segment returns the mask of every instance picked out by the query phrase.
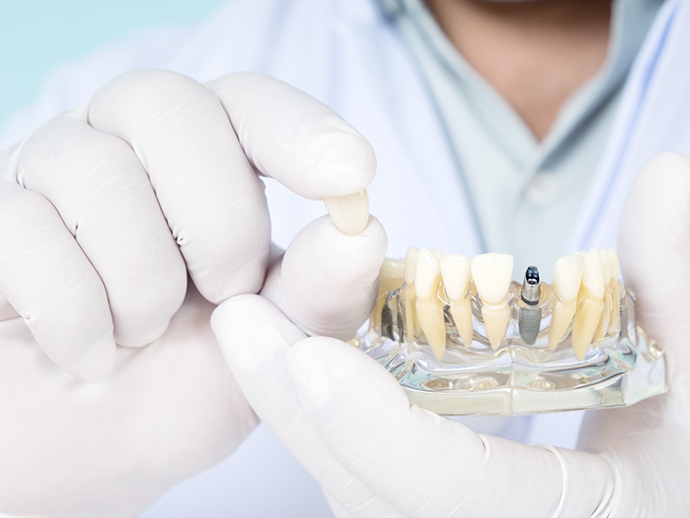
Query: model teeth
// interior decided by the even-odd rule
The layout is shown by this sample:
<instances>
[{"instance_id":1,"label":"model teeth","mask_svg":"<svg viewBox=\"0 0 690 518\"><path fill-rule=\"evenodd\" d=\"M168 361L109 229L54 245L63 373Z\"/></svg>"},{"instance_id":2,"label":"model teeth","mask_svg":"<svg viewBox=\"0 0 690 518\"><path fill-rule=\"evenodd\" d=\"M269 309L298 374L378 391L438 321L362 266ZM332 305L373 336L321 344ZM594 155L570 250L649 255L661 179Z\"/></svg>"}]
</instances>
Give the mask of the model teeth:
<instances>
[{"instance_id":1,"label":"model teeth","mask_svg":"<svg viewBox=\"0 0 690 518\"><path fill-rule=\"evenodd\" d=\"M584 270L584 261L582 257L574 255L560 258L556 263L553 272L552 284L560 300L565 303L575 303L579 292Z\"/></svg>"},{"instance_id":2,"label":"model teeth","mask_svg":"<svg viewBox=\"0 0 690 518\"><path fill-rule=\"evenodd\" d=\"M605 338L608 333L613 303L610 285L612 278L612 264L608 253L605 249L599 251L601 259L605 290L604 297L604 304L601 318L595 333L594 340L595 344L599 343Z\"/></svg>"},{"instance_id":3,"label":"model teeth","mask_svg":"<svg viewBox=\"0 0 690 518\"><path fill-rule=\"evenodd\" d=\"M548 346L551 350L555 349L571 323L575 314L578 294L583 276L584 264L583 258L577 255L560 258L553 269L552 285L558 297L554 303L548 338Z\"/></svg>"},{"instance_id":4,"label":"model teeth","mask_svg":"<svg viewBox=\"0 0 690 518\"><path fill-rule=\"evenodd\" d=\"M411 285L414 283L416 271L416 262L418 254L418 250L414 247L409 247L406 253L403 270L405 283Z\"/></svg>"},{"instance_id":5,"label":"model teeth","mask_svg":"<svg viewBox=\"0 0 690 518\"><path fill-rule=\"evenodd\" d=\"M426 248L422 248L418 254L416 262L416 273L414 283L416 287L417 298L427 300L436 294L441 277L439 260L435 257L431 251Z\"/></svg>"},{"instance_id":6,"label":"model teeth","mask_svg":"<svg viewBox=\"0 0 690 518\"><path fill-rule=\"evenodd\" d=\"M450 303L450 311L461 339L464 344L469 346L473 338L473 325L471 307L471 298L468 293L471 279L471 266L470 261L467 257L457 254L446 254L440 260L440 265L445 291Z\"/></svg>"},{"instance_id":7,"label":"model teeth","mask_svg":"<svg viewBox=\"0 0 690 518\"><path fill-rule=\"evenodd\" d=\"M441 278L440 260L428 249L422 248L417 255L415 283L417 296L416 305L417 318L428 343L437 359L441 360L444 356L446 344L446 334L443 313L443 304L437 295Z\"/></svg>"},{"instance_id":8,"label":"model teeth","mask_svg":"<svg viewBox=\"0 0 690 518\"><path fill-rule=\"evenodd\" d=\"M599 250L593 248L588 252L576 252L573 257L582 258L583 266L576 305L572 300L576 277L574 271L566 267L565 260L569 261L572 269L578 259L561 258L554 269L553 286L559 298L554 304L549 333L549 348L554 349L563 337L571 320L573 321L572 334L572 345L577 358L583 361L590 344L598 344L608 336L618 334L621 290L618 280L620 273L620 265L615 251L611 248ZM565 278L571 278L571 283L565 282Z\"/></svg>"},{"instance_id":9,"label":"model teeth","mask_svg":"<svg viewBox=\"0 0 690 518\"><path fill-rule=\"evenodd\" d=\"M604 268L602 264L601 255L597 249L593 248L584 257L584 267L582 284L578 298L578 309L574 318L572 332L572 343L575 355L580 361L584 360L589 345L593 340L602 316L604 307L605 286L604 279Z\"/></svg>"},{"instance_id":10,"label":"model teeth","mask_svg":"<svg viewBox=\"0 0 690 518\"><path fill-rule=\"evenodd\" d=\"M506 254L489 253L473 257L471 264L472 276L479 296L483 301L482 314L488 339L493 349L497 348L505 336L510 319L510 309L507 303L513 266L513 257Z\"/></svg>"},{"instance_id":11,"label":"model teeth","mask_svg":"<svg viewBox=\"0 0 690 518\"><path fill-rule=\"evenodd\" d=\"M386 293L400 288L404 281L404 269L405 263L404 259L396 259L385 258L383 263L380 269L378 281L378 296L371 318L371 324L378 327L381 323L381 316L383 308L386 303L386 298L382 296Z\"/></svg>"},{"instance_id":12,"label":"model teeth","mask_svg":"<svg viewBox=\"0 0 690 518\"><path fill-rule=\"evenodd\" d=\"M405 261L385 258L380 270L379 277L379 293L383 293L389 291L399 288L402 284L404 280L405 266Z\"/></svg>"},{"instance_id":13,"label":"model teeth","mask_svg":"<svg viewBox=\"0 0 690 518\"><path fill-rule=\"evenodd\" d=\"M471 260L459 254L443 254L441 250L417 249L410 246L403 261L386 259L381 267L379 279L379 299L371 321L372 325L381 324L380 314L387 299L384 294L402 287L400 303L404 301L404 329L399 330L400 336L411 343L423 334L435 357L440 361L445 357L447 337L446 320L452 318L461 341L468 348L474 340L472 298L480 299L481 312L487 340L495 351L505 338L514 302L509 302L513 264L511 255L492 253L476 256ZM587 252L577 252L570 256L560 258L554 267L551 287L546 286L540 296L533 284L540 285L538 277L530 276L530 270L537 272L536 266L529 268L518 297L523 301L517 306L518 326L523 343L529 345L544 343L538 340L543 304L552 304L548 335L548 349L553 351L568 334L568 329L572 327L571 342L575 356L582 362L590 345L596 345L619 332L622 285L619 281L620 267L616 252L611 248L600 250L593 248ZM443 315L446 303L450 316ZM387 321L391 321L389 308Z\"/></svg>"},{"instance_id":14,"label":"model teeth","mask_svg":"<svg viewBox=\"0 0 690 518\"><path fill-rule=\"evenodd\" d=\"M620 321L620 308L621 290L619 281L620 271L620 264L616 252L610 247L601 252L605 252L608 254L611 267L611 280L609 286L612 304L611 305L611 316L609 325L608 334L615 334L619 331Z\"/></svg>"},{"instance_id":15,"label":"model teeth","mask_svg":"<svg viewBox=\"0 0 690 518\"><path fill-rule=\"evenodd\" d=\"M472 276L482 301L490 305L498 305L505 302L509 292L510 282L512 277L513 261L513 257L506 254L488 253L473 257L471 264L471 268Z\"/></svg>"}]
</instances>

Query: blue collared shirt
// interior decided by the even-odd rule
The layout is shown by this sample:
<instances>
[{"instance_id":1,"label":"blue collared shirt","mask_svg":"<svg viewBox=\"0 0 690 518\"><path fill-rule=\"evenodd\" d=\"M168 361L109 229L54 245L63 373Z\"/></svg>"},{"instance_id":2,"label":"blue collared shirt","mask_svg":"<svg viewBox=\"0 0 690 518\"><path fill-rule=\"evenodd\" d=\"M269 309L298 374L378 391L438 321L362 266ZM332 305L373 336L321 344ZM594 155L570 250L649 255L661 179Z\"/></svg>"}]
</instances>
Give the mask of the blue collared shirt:
<instances>
[{"instance_id":1,"label":"blue collared shirt","mask_svg":"<svg viewBox=\"0 0 690 518\"><path fill-rule=\"evenodd\" d=\"M522 119L491 85L474 70L451 43L421 0L381 0L382 5L394 20L420 66L446 128L448 137L457 156L458 167L473 207L482 240L487 251L510 253L515 257L516 276L529 265L536 264L550 278L550 271L557 258L575 250L564 250L570 232L604 150L627 73L661 4L661 0L613 0L610 39L606 61L597 74L571 95L561 109L551 129L542 141L538 141Z\"/></svg>"}]
</instances>

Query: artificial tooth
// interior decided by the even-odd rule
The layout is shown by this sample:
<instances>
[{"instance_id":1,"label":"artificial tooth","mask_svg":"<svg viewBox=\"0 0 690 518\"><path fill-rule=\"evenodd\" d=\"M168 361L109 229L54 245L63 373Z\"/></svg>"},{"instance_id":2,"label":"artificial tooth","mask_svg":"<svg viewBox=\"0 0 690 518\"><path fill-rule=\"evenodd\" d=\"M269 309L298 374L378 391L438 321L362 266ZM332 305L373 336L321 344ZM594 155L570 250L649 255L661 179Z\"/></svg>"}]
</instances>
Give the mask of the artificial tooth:
<instances>
[{"instance_id":1,"label":"artificial tooth","mask_svg":"<svg viewBox=\"0 0 690 518\"><path fill-rule=\"evenodd\" d=\"M482 314L488 339L494 350L498 347L505 336L510 319L510 309L506 302L509 294L513 265L513 257L507 254L489 253L473 257L471 264L471 272L478 294L483 301Z\"/></svg>"},{"instance_id":2,"label":"artificial tooth","mask_svg":"<svg viewBox=\"0 0 690 518\"><path fill-rule=\"evenodd\" d=\"M504 303L509 293L510 284L512 276L513 261L513 257L507 254L491 253L479 255L474 257L471 262L471 273L477 289L482 301L490 305L498 305Z\"/></svg>"},{"instance_id":3,"label":"artificial tooth","mask_svg":"<svg viewBox=\"0 0 690 518\"><path fill-rule=\"evenodd\" d=\"M602 316L604 305L605 286L604 281L604 269L602 264L601 255L597 249L593 248L584 257L584 268L582 282L578 298L578 307L574 317L572 333L572 342L575 355L580 361L584 360L589 345L593 340Z\"/></svg>"},{"instance_id":4,"label":"artificial tooth","mask_svg":"<svg viewBox=\"0 0 690 518\"><path fill-rule=\"evenodd\" d=\"M404 269L405 261L401 259L395 259L385 258L380 269L378 283L378 296L371 317L371 324L377 329L381 323L381 313L386 302L386 298L384 294L399 288L402 284L404 279Z\"/></svg>"},{"instance_id":5,"label":"artificial tooth","mask_svg":"<svg viewBox=\"0 0 690 518\"><path fill-rule=\"evenodd\" d=\"M405 269L405 261L401 259L395 259L385 258L379 272L379 294L386 292L391 291L400 287L404 279Z\"/></svg>"},{"instance_id":6,"label":"artificial tooth","mask_svg":"<svg viewBox=\"0 0 690 518\"><path fill-rule=\"evenodd\" d=\"M444 255L442 250L439 248L437 248L432 251L432 252L435 257L439 260L441 259L443 255Z\"/></svg>"},{"instance_id":7,"label":"artificial tooth","mask_svg":"<svg viewBox=\"0 0 690 518\"><path fill-rule=\"evenodd\" d=\"M440 260L440 267L443 281L448 298L450 302L450 312L453 318L459 334L464 344L470 346L473 336L473 325L471 309L471 297L467 295L468 290L471 278L471 265L469 259L459 254L446 254Z\"/></svg>"},{"instance_id":8,"label":"artificial tooth","mask_svg":"<svg viewBox=\"0 0 690 518\"><path fill-rule=\"evenodd\" d=\"M343 196L335 197L328 197L323 199L331 218L338 229L345 234L354 235L361 233L367 227L369 216L369 202L367 190L364 189L359 192Z\"/></svg>"},{"instance_id":9,"label":"artificial tooth","mask_svg":"<svg viewBox=\"0 0 690 518\"><path fill-rule=\"evenodd\" d=\"M414 247L410 246L407 251L404 262L404 280L407 285L411 285L414 283L416 272L416 262L418 254L418 250Z\"/></svg>"},{"instance_id":10,"label":"artificial tooth","mask_svg":"<svg viewBox=\"0 0 690 518\"><path fill-rule=\"evenodd\" d=\"M414 283L416 272L416 264L418 253L416 248L411 246L407 249L404 266L404 280L407 287L404 291L405 311L405 332L409 342L413 342L415 337L416 321L416 315L415 308L416 296Z\"/></svg>"},{"instance_id":11,"label":"artificial tooth","mask_svg":"<svg viewBox=\"0 0 690 518\"><path fill-rule=\"evenodd\" d=\"M582 284L587 289L598 299L603 299L605 286L604 279L604 270L600 253L596 248L592 248L584 257L585 266L583 272Z\"/></svg>"},{"instance_id":12,"label":"artificial tooth","mask_svg":"<svg viewBox=\"0 0 690 518\"><path fill-rule=\"evenodd\" d=\"M620 326L620 306L621 292L619 280L620 272L620 264L616 253L613 248L609 247L604 251L608 254L612 272L612 276L610 285L612 302L611 309L611 316L609 328L609 334L617 334Z\"/></svg>"},{"instance_id":13,"label":"artificial tooth","mask_svg":"<svg viewBox=\"0 0 690 518\"><path fill-rule=\"evenodd\" d=\"M604 304L601 319L594 336L594 343L596 344L602 341L606 336L609 330L613 303L610 286L612 279L612 264L608 253L605 249L599 251L601 259L604 282L605 289L604 300Z\"/></svg>"},{"instance_id":14,"label":"artificial tooth","mask_svg":"<svg viewBox=\"0 0 690 518\"><path fill-rule=\"evenodd\" d=\"M416 264L415 286L417 298L415 307L418 321L432 351L439 361L444 357L446 342L445 324L443 314L443 304L437 295L438 290L441 279L441 272L439 260L428 248L422 248L418 254Z\"/></svg>"},{"instance_id":15,"label":"artificial tooth","mask_svg":"<svg viewBox=\"0 0 690 518\"><path fill-rule=\"evenodd\" d=\"M604 251L608 256L609 261L611 268L612 280L618 281L620 274L620 265L619 260L615 251L612 247L607 247Z\"/></svg>"},{"instance_id":16,"label":"artificial tooth","mask_svg":"<svg viewBox=\"0 0 690 518\"><path fill-rule=\"evenodd\" d=\"M471 278L471 264L469 259L459 254L446 254L440 260L440 267L444 284L448 297L451 302L458 302L465 299Z\"/></svg>"},{"instance_id":17,"label":"artificial tooth","mask_svg":"<svg viewBox=\"0 0 690 518\"><path fill-rule=\"evenodd\" d=\"M578 294L582 279L584 267L584 259L578 255L574 255L559 258L554 267L552 279L552 285L559 299L554 302L553 310L549 329L548 344L549 349L555 349L572 321L576 311Z\"/></svg>"},{"instance_id":18,"label":"artificial tooth","mask_svg":"<svg viewBox=\"0 0 690 518\"><path fill-rule=\"evenodd\" d=\"M604 340L608 332L611 316L612 303L610 290L607 288L605 292L602 311L599 322L595 331L593 342L595 346Z\"/></svg>"},{"instance_id":19,"label":"artificial tooth","mask_svg":"<svg viewBox=\"0 0 690 518\"><path fill-rule=\"evenodd\" d=\"M431 251L425 248L419 250L416 262L416 272L414 282L416 289L418 299L422 299L426 300L435 295L441 278L441 273L439 260L435 257Z\"/></svg>"},{"instance_id":20,"label":"artificial tooth","mask_svg":"<svg viewBox=\"0 0 690 518\"><path fill-rule=\"evenodd\" d=\"M612 278L612 267L609 256L608 252L605 250L599 250L599 256L601 260L602 269L603 277L603 281L605 288L609 284Z\"/></svg>"}]
</instances>

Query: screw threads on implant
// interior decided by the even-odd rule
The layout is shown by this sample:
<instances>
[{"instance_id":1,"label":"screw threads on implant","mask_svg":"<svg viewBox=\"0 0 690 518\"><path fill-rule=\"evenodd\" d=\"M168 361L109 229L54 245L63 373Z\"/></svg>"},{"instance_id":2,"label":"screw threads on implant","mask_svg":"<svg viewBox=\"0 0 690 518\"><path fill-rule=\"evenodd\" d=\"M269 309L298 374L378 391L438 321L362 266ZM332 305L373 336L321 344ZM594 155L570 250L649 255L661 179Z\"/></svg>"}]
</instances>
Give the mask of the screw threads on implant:
<instances>
[{"instance_id":1,"label":"screw threads on implant","mask_svg":"<svg viewBox=\"0 0 690 518\"><path fill-rule=\"evenodd\" d=\"M538 306L541 295L541 288L539 271L534 265L527 268L520 294L521 299L525 306L519 308L518 315L518 325L520 336L525 343L532 346L536 341L540 329L542 312L541 308Z\"/></svg>"}]
</instances>

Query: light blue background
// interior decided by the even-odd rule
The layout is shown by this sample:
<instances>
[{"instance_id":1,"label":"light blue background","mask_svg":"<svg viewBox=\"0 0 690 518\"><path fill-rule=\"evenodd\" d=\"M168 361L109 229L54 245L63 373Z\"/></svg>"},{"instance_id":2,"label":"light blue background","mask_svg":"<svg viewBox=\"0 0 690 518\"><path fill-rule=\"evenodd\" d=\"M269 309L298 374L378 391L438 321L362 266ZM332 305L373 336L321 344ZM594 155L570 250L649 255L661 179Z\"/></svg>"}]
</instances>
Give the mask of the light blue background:
<instances>
[{"instance_id":1,"label":"light blue background","mask_svg":"<svg viewBox=\"0 0 690 518\"><path fill-rule=\"evenodd\" d=\"M196 23L210 16L225 0L0 0L0 129L4 126L9 116L19 108L29 103L38 95L42 83L53 68L88 54L119 39L151 27Z\"/></svg>"}]
</instances>

